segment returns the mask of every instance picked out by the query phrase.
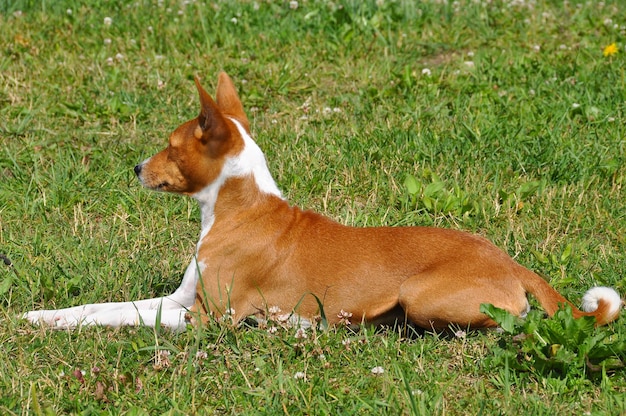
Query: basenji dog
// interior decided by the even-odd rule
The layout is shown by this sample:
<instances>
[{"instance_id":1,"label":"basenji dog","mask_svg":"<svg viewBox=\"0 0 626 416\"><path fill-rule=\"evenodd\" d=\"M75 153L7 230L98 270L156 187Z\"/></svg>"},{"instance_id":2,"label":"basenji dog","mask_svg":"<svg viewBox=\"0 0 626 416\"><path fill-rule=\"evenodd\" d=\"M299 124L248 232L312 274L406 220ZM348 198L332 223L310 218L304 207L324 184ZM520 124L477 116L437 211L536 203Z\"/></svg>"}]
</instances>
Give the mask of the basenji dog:
<instances>
[{"instance_id":1,"label":"basenji dog","mask_svg":"<svg viewBox=\"0 0 626 416\"><path fill-rule=\"evenodd\" d=\"M92 304L63 309L28 312L24 317L34 323L44 323L57 328L69 328L81 325L161 325L174 329L185 328L188 323L201 324L207 320L229 317L236 323L247 317L266 318L269 311L283 311L303 322L310 322L323 314L331 325L349 318L356 324L407 321L429 330L445 329L450 325L466 328L494 327L496 323L480 311L480 304L489 303L522 317L530 309L526 294L531 293L547 313L552 316L564 303L570 305L575 317L593 316L599 326L617 319L623 304L616 290L605 287L593 287L583 297L580 311L538 275L515 262L512 258L482 237L457 230L425 227L382 227L356 228L343 225L316 213L289 205L283 198L267 166L265 156L251 136L249 122L232 81L225 73L219 73L215 102L195 78L201 106L200 116L181 125L171 134L167 148L135 166L134 170L141 183L149 189L191 196L199 202L202 219L202 226L194 257L185 272L180 287L170 296L128 302Z\"/></svg>"}]
</instances>

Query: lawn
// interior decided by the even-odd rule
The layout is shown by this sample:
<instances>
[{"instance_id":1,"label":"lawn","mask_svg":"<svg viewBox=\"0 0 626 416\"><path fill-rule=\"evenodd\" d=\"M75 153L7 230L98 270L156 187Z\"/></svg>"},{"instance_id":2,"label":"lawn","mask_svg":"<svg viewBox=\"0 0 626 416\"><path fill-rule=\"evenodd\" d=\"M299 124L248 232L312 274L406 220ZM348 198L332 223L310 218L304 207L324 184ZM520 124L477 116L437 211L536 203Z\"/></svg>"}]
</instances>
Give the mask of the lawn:
<instances>
[{"instance_id":1,"label":"lawn","mask_svg":"<svg viewBox=\"0 0 626 416\"><path fill-rule=\"evenodd\" d=\"M193 199L145 191L134 177L133 166L165 146L170 131L199 114L193 75L199 76L208 91L213 92L218 71L226 70L235 82L251 122L253 135L265 153L278 185L291 203L316 210L348 225L428 225L467 230L489 238L524 265L537 271L575 304L592 285L609 285L626 294L626 6L621 2L502 0L346 1L0 0L0 250L13 265L0 264L0 414L358 414L608 414L626 414L626 318L597 330L585 322L573 323L565 311L549 321L533 312L527 322L506 327L511 331L474 332L455 327L447 334L424 333L413 328L318 328L304 332L270 322L269 328L218 322L177 333L147 328L83 328L70 332L29 325L18 317L31 309L65 307L90 302L131 300L164 295L175 290L194 251L200 228L199 212Z\"/></svg>"}]
</instances>

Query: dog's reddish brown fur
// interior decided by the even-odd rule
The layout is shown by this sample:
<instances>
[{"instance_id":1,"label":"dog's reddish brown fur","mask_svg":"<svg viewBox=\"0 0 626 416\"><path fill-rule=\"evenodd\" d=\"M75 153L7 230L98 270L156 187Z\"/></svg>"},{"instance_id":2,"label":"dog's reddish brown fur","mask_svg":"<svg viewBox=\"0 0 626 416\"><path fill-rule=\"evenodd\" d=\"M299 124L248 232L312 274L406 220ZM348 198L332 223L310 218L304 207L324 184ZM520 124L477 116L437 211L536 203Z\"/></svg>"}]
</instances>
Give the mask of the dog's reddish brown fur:
<instances>
[{"instance_id":1,"label":"dog's reddish brown fur","mask_svg":"<svg viewBox=\"0 0 626 416\"><path fill-rule=\"evenodd\" d=\"M197 259L204 265L191 315L207 319L208 315L220 316L233 308L236 321L250 315L263 315L269 307L278 306L284 311L294 310L300 317L311 318L321 312L313 293L322 303L329 322L338 322L340 310L352 313L352 322L376 322L405 318L424 328L444 328L451 324L467 327L490 327L496 324L478 310L481 303L490 303L520 316L528 307L526 293L532 293L550 316L563 304L570 304L576 317L590 315L596 317L598 325L617 319L620 307L602 297L595 312L582 312L571 304L536 274L518 264L502 251L483 238L463 232L437 228L407 227L354 228L341 225L316 213L288 205L279 195L263 192L251 174L228 177L219 189L213 212L212 224L198 245ZM144 163L141 173L144 185L154 189L190 195L197 193L215 181L229 159L239 155L245 145L236 120L249 135L249 123L231 80L226 74L220 73L215 103L196 80L202 107L200 116L182 125L171 135L168 147Z\"/></svg>"}]
</instances>

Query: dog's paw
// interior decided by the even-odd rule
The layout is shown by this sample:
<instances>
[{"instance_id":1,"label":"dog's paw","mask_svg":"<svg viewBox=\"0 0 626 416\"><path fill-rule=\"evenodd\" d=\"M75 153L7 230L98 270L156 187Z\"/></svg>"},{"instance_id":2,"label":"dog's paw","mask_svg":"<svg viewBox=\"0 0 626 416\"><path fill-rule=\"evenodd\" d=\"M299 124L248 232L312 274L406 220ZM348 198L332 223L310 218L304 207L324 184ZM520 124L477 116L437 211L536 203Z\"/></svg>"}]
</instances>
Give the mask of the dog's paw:
<instances>
[{"instance_id":1,"label":"dog's paw","mask_svg":"<svg viewBox=\"0 0 626 416\"><path fill-rule=\"evenodd\" d=\"M69 309L67 310L49 310L31 311L24 314L22 318L34 325L38 325L47 326L56 329L69 329L76 328L82 322L81 314Z\"/></svg>"}]
</instances>

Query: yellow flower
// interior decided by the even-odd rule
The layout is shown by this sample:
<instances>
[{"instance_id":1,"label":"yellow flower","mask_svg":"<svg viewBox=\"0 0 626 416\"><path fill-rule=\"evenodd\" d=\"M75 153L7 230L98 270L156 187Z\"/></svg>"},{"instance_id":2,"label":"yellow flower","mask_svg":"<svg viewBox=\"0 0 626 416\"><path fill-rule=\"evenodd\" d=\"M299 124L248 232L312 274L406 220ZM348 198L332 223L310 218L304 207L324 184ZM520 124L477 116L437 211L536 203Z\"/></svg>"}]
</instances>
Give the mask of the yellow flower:
<instances>
[{"instance_id":1,"label":"yellow flower","mask_svg":"<svg viewBox=\"0 0 626 416\"><path fill-rule=\"evenodd\" d=\"M603 49L603 56L608 57L614 55L618 52L618 49L616 44L615 42L607 46Z\"/></svg>"}]
</instances>

